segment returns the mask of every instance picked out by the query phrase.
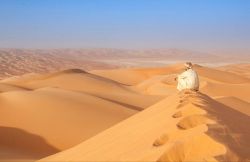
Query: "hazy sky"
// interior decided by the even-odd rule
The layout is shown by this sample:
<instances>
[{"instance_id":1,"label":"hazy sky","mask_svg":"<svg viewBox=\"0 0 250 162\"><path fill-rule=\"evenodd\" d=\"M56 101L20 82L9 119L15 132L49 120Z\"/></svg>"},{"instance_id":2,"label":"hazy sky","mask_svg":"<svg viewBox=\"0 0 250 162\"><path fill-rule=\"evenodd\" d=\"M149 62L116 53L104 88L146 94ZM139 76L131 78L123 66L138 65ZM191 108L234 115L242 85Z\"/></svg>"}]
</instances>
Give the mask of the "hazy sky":
<instances>
[{"instance_id":1,"label":"hazy sky","mask_svg":"<svg viewBox=\"0 0 250 162\"><path fill-rule=\"evenodd\" d=\"M0 0L0 47L43 48L77 48L96 47L129 48L167 48L171 47L178 48L192 48L196 49L209 48L249 48L250 44L250 0Z\"/></svg>"}]
</instances>

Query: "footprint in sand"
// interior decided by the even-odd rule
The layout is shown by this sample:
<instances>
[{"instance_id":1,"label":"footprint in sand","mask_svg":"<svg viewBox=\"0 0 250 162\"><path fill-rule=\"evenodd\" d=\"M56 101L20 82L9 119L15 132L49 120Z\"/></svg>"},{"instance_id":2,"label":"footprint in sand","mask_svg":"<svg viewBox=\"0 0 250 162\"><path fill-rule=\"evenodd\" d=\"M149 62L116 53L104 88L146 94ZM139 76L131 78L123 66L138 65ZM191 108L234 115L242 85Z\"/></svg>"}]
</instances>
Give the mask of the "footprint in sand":
<instances>
[{"instance_id":1,"label":"footprint in sand","mask_svg":"<svg viewBox=\"0 0 250 162\"><path fill-rule=\"evenodd\" d=\"M192 105L188 105L186 106L179 111L178 111L172 115L173 118L177 118L184 117L192 115L205 115L207 112L204 110L197 107L195 107Z\"/></svg>"},{"instance_id":2,"label":"footprint in sand","mask_svg":"<svg viewBox=\"0 0 250 162\"><path fill-rule=\"evenodd\" d=\"M179 109L188 104L190 102L186 101L180 100L178 106L177 105L176 109Z\"/></svg>"},{"instance_id":3,"label":"footprint in sand","mask_svg":"<svg viewBox=\"0 0 250 162\"><path fill-rule=\"evenodd\" d=\"M169 139L169 135L167 134L163 134L163 135L159 137L159 138L154 141L153 146L157 147L165 144Z\"/></svg>"},{"instance_id":4,"label":"footprint in sand","mask_svg":"<svg viewBox=\"0 0 250 162\"><path fill-rule=\"evenodd\" d=\"M199 134L201 135L196 135L189 138L175 143L170 149L166 150L166 152L161 155L157 162L177 162L190 161L188 162L195 161L216 161L213 157L219 154L223 154L226 152L226 148L221 144L217 142L207 135L203 134Z\"/></svg>"},{"instance_id":5,"label":"footprint in sand","mask_svg":"<svg viewBox=\"0 0 250 162\"><path fill-rule=\"evenodd\" d=\"M189 98L191 99L184 99L180 100L178 106L175 108L178 109L188 104L191 104L198 107L203 107L207 105L208 103L206 101L200 100L193 98L195 99Z\"/></svg>"},{"instance_id":6,"label":"footprint in sand","mask_svg":"<svg viewBox=\"0 0 250 162\"><path fill-rule=\"evenodd\" d=\"M179 118L183 116L183 115L182 111L179 111L172 115L173 118Z\"/></svg>"},{"instance_id":7,"label":"footprint in sand","mask_svg":"<svg viewBox=\"0 0 250 162\"><path fill-rule=\"evenodd\" d=\"M193 128L199 125L206 124L214 123L214 122L203 115L190 115L192 116L188 116L184 118L177 124L178 128L183 129L188 129Z\"/></svg>"},{"instance_id":8,"label":"footprint in sand","mask_svg":"<svg viewBox=\"0 0 250 162\"><path fill-rule=\"evenodd\" d=\"M195 97L188 96L190 97L181 98L179 101L179 103L184 103L182 102L186 103L184 102L198 103L207 103L209 102L203 99L198 98L194 96Z\"/></svg>"},{"instance_id":9,"label":"footprint in sand","mask_svg":"<svg viewBox=\"0 0 250 162\"><path fill-rule=\"evenodd\" d=\"M185 104L180 104L175 108L178 109L182 108Z\"/></svg>"}]
</instances>

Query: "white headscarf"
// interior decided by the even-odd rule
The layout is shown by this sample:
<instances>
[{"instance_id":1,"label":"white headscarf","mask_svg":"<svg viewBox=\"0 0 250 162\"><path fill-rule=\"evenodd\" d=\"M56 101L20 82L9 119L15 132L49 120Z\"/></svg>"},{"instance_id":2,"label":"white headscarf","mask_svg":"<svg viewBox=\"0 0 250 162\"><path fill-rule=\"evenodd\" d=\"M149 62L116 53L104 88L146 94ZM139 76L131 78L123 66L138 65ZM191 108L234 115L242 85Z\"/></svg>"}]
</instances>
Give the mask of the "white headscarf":
<instances>
[{"instance_id":1,"label":"white headscarf","mask_svg":"<svg viewBox=\"0 0 250 162\"><path fill-rule=\"evenodd\" d=\"M186 62L184 65L186 68L191 69L193 67L191 62Z\"/></svg>"}]
</instances>

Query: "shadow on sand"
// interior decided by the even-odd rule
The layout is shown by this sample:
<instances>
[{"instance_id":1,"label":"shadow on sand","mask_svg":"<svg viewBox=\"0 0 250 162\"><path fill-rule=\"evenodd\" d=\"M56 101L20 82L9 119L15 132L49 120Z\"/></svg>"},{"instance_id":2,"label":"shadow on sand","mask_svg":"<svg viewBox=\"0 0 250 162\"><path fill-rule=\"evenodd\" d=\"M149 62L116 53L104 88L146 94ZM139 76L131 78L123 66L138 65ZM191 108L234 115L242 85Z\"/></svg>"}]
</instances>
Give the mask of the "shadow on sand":
<instances>
[{"instance_id":1,"label":"shadow on sand","mask_svg":"<svg viewBox=\"0 0 250 162\"><path fill-rule=\"evenodd\" d=\"M6 127L0 126L0 161L6 159L4 160L17 159L25 159L30 158L35 159L39 159L46 156L59 152L60 150L47 143L43 138L37 135L33 134L32 134L21 129L9 127Z\"/></svg>"}]
</instances>

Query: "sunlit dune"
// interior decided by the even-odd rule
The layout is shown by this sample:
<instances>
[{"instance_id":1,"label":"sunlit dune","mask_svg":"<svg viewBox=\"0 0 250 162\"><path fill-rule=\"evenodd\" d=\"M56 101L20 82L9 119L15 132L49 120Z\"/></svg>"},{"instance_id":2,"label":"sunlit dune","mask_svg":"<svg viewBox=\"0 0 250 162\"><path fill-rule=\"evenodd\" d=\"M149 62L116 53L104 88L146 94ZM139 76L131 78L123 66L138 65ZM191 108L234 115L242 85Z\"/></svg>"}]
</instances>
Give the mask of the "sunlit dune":
<instances>
[{"instance_id":1,"label":"sunlit dune","mask_svg":"<svg viewBox=\"0 0 250 162\"><path fill-rule=\"evenodd\" d=\"M238 112L221 104L201 93L197 94L192 92L194 94L176 94L161 101L141 112L135 115L90 139L72 148L57 154L53 155L41 160L42 161L130 161L168 161L172 162L179 161L216 161L219 159L227 160L231 158L235 160L244 160L249 159L249 151L247 148L250 144L248 141L249 128L242 123L249 123L250 119L247 115ZM206 111L205 115L196 115L200 112L195 112L184 115L178 118L171 117L176 111L180 111L185 108L187 112L186 106L190 107L191 99L179 108L178 108L180 97L186 99L193 96L197 101L193 106L202 111ZM178 126L180 122L185 125L184 129ZM238 121L237 125L232 118ZM241 123L241 127L235 127Z\"/></svg>"},{"instance_id":2,"label":"sunlit dune","mask_svg":"<svg viewBox=\"0 0 250 162\"><path fill-rule=\"evenodd\" d=\"M232 73L243 76L244 77L250 78L250 73L249 68L250 70L250 64L232 64L224 66L223 66L216 68L218 69Z\"/></svg>"},{"instance_id":3,"label":"sunlit dune","mask_svg":"<svg viewBox=\"0 0 250 162\"><path fill-rule=\"evenodd\" d=\"M219 97L214 98L218 101L226 105L231 108L241 112L250 116L250 103L242 100L240 98L229 96L217 96Z\"/></svg>"},{"instance_id":4,"label":"sunlit dune","mask_svg":"<svg viewBox=\"0 0 250 162\"><path fill-rule=\"evenodd\" d=\"M200 79L200 93L188 90L180 92L176 91L176 83L174 79L183 69L183 64L175 64L162 67L132 68L126 68L106 70L94 70L86 71L82 69L71 69L43 74L26 74L21 76L4 79L0 81L0 103L1 107L0 114L0 161L22 160L41 161L144 161L167 161L171 162L208 161L245 161L250 160L250 135L250 118L249 103L250 81L247 76L219 68L195 65L194 69L198 72Z\"/></svg>"},{"instance_id":5,"label":"sunlit dune","mask_svg":"<svg viewBox=\"0 0 250 162\"><path fill-rule=\"evenodd\" d=\"M250 162L250 0L216 0L199 0L67 0L1 0L0 6L0 162Z\"/></svg>"}]
</instances>

